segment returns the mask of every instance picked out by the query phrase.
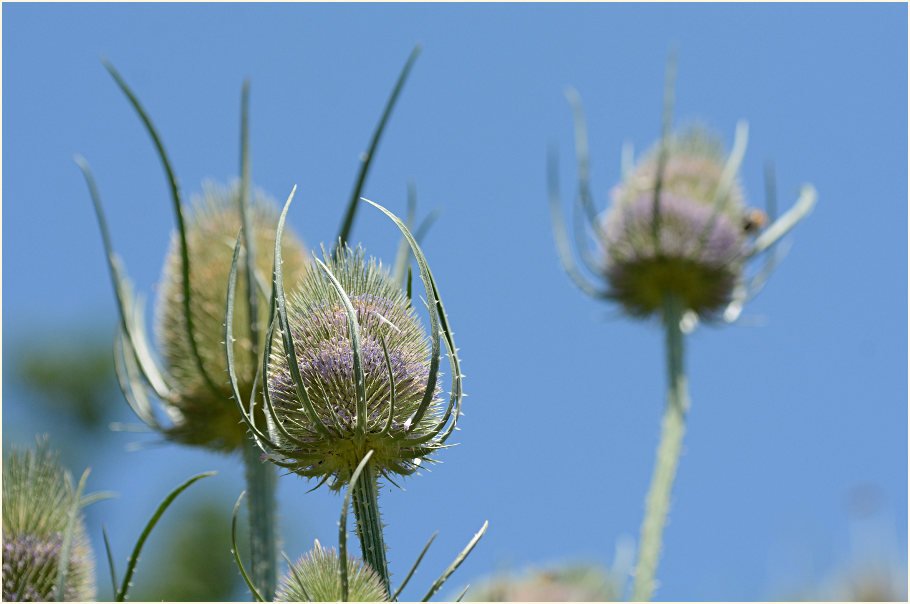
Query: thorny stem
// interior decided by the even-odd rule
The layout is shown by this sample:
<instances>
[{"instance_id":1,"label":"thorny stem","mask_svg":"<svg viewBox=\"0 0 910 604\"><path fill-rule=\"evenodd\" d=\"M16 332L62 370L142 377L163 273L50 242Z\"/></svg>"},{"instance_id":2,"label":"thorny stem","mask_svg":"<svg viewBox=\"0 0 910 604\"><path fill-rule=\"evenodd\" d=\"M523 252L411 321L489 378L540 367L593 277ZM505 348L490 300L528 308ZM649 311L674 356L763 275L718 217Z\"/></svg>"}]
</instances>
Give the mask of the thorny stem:
<instances>
[{"instance_id":1,"label":"thorny stem","mask_svg":"<svg viewBox=\"0 0 910 604\"><path fill-rule=\"evenodd\" d=\"M387 594L391 593L385 542L383 536L383 529L378 502L378 476L373 462L368 462L355 486L353 493L353 507L357 525L357 533L360 541L363 559L381 578Z\"/></svg>"},{"instance_id":2,"label":"thorny stem","mask_svg":"<svg viewBox=\"0 0 910 604\"><path fill-rule=\"evenodd\" d=\"M260 460L261 451L252 440L248 439L244 446L244 460L246 468L247 492L249 496L249 515L251 558L251 579L253 584L267 601L274 600L277 587L277 555L278 547L277 538L276 505L275 496L277 481L275 465Z\"/></svg>"},{"instance_id":3,"label":"thorny stem","mask_svg":"<svg viewBox=\"0 0 910 604\"><path fill-rule=\"evenodd\" d=\"M645 504L645 516L641 527L638 556L635 572L631 601L650 601L654 592L656 571L661 548L663 530L666 523L672 487L677 469L689 403L684 366L684 342L680 323L684 310L682 303L678 296L667 294L664 299L663 309L666 332L667 364L669 383L668 398L662 422L662 431L654 471Z\"/></svg>"}]
</instances>

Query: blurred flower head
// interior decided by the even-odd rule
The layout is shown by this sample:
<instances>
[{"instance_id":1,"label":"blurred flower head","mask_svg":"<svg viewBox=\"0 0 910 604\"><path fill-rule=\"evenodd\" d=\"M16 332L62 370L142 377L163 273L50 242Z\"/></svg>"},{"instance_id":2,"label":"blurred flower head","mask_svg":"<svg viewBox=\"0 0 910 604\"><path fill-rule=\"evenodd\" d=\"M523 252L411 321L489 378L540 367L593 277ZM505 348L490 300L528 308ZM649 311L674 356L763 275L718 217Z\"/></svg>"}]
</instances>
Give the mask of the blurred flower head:
<instances>
[{"instance_id":1,"label":"blurred flower head","mask_svg":"<svg viewBox=\"0 0 910 604\"><path fill-rule=\"evenodd\" d=\"M7 601L49 601L54 600L65 530L77 495L70 474L59 464L59 455L49 450L45 441L39 440L36 450L20 451L13 449L4 463L2 494L2 536L3 540L2 573L2 600ZM71 546L66 584L63 596L65 601L83 601L95 599L96 594L93 553L85 532L84 521L80 515L77 520Z\"/></svg>"},{"instance_id":2,"label":"blurred flower head","mask_svg":"<svg viewBox=\"0 0 910 604\"><path fill-rule=\"evenodd\" d=\"M238 183L228 187L205 183L202 196L192 198L192 212L186 220L186 234L190 268L190 312L199 360L195 356L188 334L188 326L185 313L181 247L178 235L174 233L164 266L157 310L156 330L166 370L172 381L172 392L165 403L172 424L162 429L168 438L184 444L199 445L222 451L234 451L245 441L247 430L238 411L226 378L226 363L222 338L227 287L234 242L241 227ZM267 284L266 276L272 273L272 258L278 214L276 202L257 191L249 210L256 253L255 270L263 287ZM245 279L238 286L238 297L245 302L237 305L234 320L237 352L235 366L241 392L251 392L258 365L258 356L254 359ZM292 234L284 238L283 253L285 275L289 284L295 281L306 271L306 257L302 243ZM256 325L265 326L268 318L268 305L260 290ZM264 327L258 331L258 351L264 343Z\"/></svg>"},{"instance_id":3,"label":"blurred flower head","mask_svg":"<svg viewBox=\"0 0 910 604\"><path fill-rule=\"evenodd\" d=\"M586 128L580 98L572 88L566 93L574 114L578 171L578 191L572 235L564 222L555 153L551 150L548 176L551 219L561 264L575 284L592 298L618 301L630 316L649 317L660 314L671 297L682 306L686 332L697 323L696 319L736 321L746 301L757 295L782 257L780 239L811 211L816 201L816 190L809 184L802 185L797 203L777 218L774 170L766 170L767 213L744 205L744 195L736 177L746 149L748 126L745 121L738 122L731 153L726 156L717 137L699 125L674 134L670 133L672 98L668 66L668 88L665 92L664 135L659 143L636 164L624 149L622 181L611 191L612 205L602 214L595 209L590 186ZM762 268L747 276L748 262L764 254ZM569 237L573 238L580 263L573 252Z\"/></svg>"},{"instance_id":4,"label":"blurred flower head","mask_svg":"<svg viewBox=\"0 0 910 604\"><path fill-rule=\"evenodd\" d=\"M284 577L278 591L276 600L282 602L314 601L319 602L342 601L342 592L340 574L340 560L335 548L324 549L317 539L312 550L293 564ZM347 562L348 590L348 601L356 602L379 601L389 601L389 596L376 572L357 558L348 555Z\"/></svg>"},{"instance_id":5,"label":"blurred flower head","mask_svg":"<svg viewBox=\"0 0 910 604\"><path fill-rule=\"evenodd\" d=\"M500 576L481 583L467 591L467 601L509 602L590 601L620 601L622 594L622 579L604 569L592 564L576 563L552 569L536 569L527 571L518 576Z\"/></svg>"},{"instance_id":6,"label":"blurred flower head","mask_svg":"<svg viewBox=\"0 0 910 604\"><path fill-rule=\"evenodd\" d=\"M703 317L712 317L730 303L735 285L741 280L748 247L747 232L743 225L747 218L741 191L734 179L726 187L722 181L725 159L718 142L702 129L692 129L670 139L666 146L666 162L659 172L659 146L643 159L613 191L613 205L602 218L603 246L605 250L605 274L612 296L633 316L648 316L660 310L666 294L678 296L685 308Z\"/></svg>"},{"instance_id":7,"label":"blurred flower head","mask_svg":"<svg viewBox=\"0 0 910 604\"><path fill-rule=\"evenodd\" d=\"M430 380L432 352L429 340L407 296L375 259L365 260L363 249L340 248L334 255L324 255L326 271L315 269L306 274L288 299L287 316L298 371L309 402L303 402L283 343L279 338L271 355L268 376L268 388L280 432L273 430L278 440L286 433L280 453L300 475L332 479L332 489L344 485L368 450L374 450L371 462L385 474L409 475L443 443L437 436L443 421L438 380ZM355 313L358 343L353 342L346 305L327 272L335 277ZM358 409L366 409L365 417L358 417Z\"/></svg>"}]
</instances>

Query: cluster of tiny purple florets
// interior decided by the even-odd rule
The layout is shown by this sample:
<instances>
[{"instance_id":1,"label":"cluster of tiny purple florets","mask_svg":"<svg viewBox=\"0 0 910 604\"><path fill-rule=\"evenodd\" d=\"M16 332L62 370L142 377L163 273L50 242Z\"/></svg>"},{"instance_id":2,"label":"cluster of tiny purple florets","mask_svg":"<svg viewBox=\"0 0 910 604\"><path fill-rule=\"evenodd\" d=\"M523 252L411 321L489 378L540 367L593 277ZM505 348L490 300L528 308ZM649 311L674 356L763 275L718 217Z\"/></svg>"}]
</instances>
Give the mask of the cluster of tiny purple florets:
<instances>
[{"instance_id":1,"label":"cluster of tiny purple florets","mask_svg":"<svg viewBox=\"0 0 910 604\"><path fill-rule=\"evenodd\" d=\"M744 211L741 192L736 181L721 191L724 160L717 144L704 132L693 130L670 140L659 185L657 156L653 154L636 167L613 192L614 204L604 217L602 228L605 253L605 276L610 286L610 294L633 316L647 316L659 311L668 295L678 298L685 308L710 319L729 303L733 289L741 277L749 240L743 226Z\"/></svg>"},{"instance_id":2,"label":"cluster of tiny purple florets","mask_svg":"<svg viewBox=\"0 0 910 604\"><path fill-rule=\"evenodd\" d=\"M275 439L289 444L278 451L299 474L310 477L334 475L333 488L343 484L368 450L373 450L373 462L385 472L408 476L438 446L433 440L433 430L439 420L439 380L430 386L430 351L428 339L408 299L377 262L364 260L363 251L346 249L325 260L352 305L359 333L363 393L366 405L365 422L358 423L358 387L354 361L354 344L344 303L326 276L315 271L305 277L287 301L288 324L304 392L298 392L281 337L275 339L269 371L268 388L277 421L286 434L275 432Z\"/></svg>"},{"instance_id":3,"label":"cluster of tiny purple florets","mask_svg":"<svg viewBox=\"0 0 910 604\"><path fill-rule=\"evenodd\" d=\"M3 601L49 601L53 599L53 593L56 581L60 554L62 546L62 533L56 533L42 537L27 535L21 535L9 538L4 535L2 569ZM71 584L66 587L64 597L67 602L80 599L76 588ZM70 560L71 565L78 561ZM79 554L73 550L74 556Z\"/></svg>"}]
</instances>

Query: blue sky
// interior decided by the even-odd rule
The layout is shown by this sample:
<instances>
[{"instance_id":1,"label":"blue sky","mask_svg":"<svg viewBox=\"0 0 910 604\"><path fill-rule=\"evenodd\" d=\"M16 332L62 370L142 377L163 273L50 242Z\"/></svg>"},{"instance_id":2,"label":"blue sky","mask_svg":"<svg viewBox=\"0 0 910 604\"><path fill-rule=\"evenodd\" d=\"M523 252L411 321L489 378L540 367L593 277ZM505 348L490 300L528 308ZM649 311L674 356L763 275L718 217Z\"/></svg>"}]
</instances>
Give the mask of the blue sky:
<instances>
[{"instance_id":1,"label":"blue sky","mask_svg":"<svg viewBox=\"0 0 910 604\"><path fill-rule=\"evenodd\" d=\"M109 58L142 100L163 137L185 194L199 191L203 179L229 180L237 175L239 95L242 79L250 77L253 174L256 185L282 200L299 185L289 221L311 246L334 238L358 162L401 65L416 42L425 46L390 122L363 194L402 213L408 179L416 180L422 211L444 210L424 245L452 321L467 377L460 445L441 454L442 464L383 497L392 572L400 579L432 531L441 532L405 598L417 598L484 521L491 521L488 535L448 585L454 590L496 570L584 558L610 564L617 539L637 535L665 399L660 328L626 319L615 308L588 299L573 287L558 264L546 208L545 157L550 142L560 148L565 196L572 181L572 122L562 89L576 86L588 112L593 185L600 207L618 178L622 142L646 150L658 137L664 64L671 44L679 48L676 123L700 118L721 133L729 146L737 119L749 119L751 141L740 175L750 202L761 206L763 163L775 160L782 206L791 204L801 183L812 182L820 192L817 209L793 234L790 254L738 326L700 328L689 340L688 361L692 406L660 570L659 599L765 599L849 565L857 549L846 501L857 488L873 488L882 502L883 549L905 564L907 547L907 28L906 5L292 4L40 4L5 4L3 35L3 316L5 360L17 354L7 343L42 328L88 321L112 331L115 319L113 299L90 201L72 156L82 153L95 170L117 249L138 289L153 295L173 220L164 175L142 126L98 59ZM142 435L117 434L118 459L99 461L91 487L121 491L119 500L96 505L108 527L117 526L123 555L145 515L128 511L151 503L191 473L218 468L228 507L243 485L236 461L170 446L119 454ZM280 484L281 512L292 528L284 547L294 557L309 547L313 537L332 544L339 499L289 476ZM392 260L397 240L395 227L374 210L362 207L353 232L370 253ZM30 402L7 395L5 443L30 441L32 434L9 429ZM89 516L90 530L100 537L100 517Z\"/></svg>"}]
</instances>

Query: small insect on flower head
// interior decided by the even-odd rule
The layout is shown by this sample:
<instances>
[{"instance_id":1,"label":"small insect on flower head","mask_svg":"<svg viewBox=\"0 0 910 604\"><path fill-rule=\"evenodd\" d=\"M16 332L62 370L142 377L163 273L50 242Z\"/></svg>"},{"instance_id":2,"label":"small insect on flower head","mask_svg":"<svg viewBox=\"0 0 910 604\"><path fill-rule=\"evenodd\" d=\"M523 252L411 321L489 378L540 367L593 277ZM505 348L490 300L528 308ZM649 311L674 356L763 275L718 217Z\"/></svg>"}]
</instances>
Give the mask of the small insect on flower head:
<instances>
[{"instance_id":1,"label":"small insect on flower head","mask_svg":"<svg viewBox=\"0 0 910 604\"><path fill-rule=\"evenodd\" d=\"M742 226L744 232L750 234L755 234L768 225L768 217L766 213L761 210L754 208L750 208L745 213Z\"/></svg>"},{"instance_id":2,"label":"small insect on flower head","mask_svg":"<svg viewBox=\"0 0 910 604\"><path fill-rule=\"evenodd\" d=\"M50 601L54 599L63 548L64 535L77 494L70 475L59 463L59 454L48 449L46 441L40 439L36 450L18 451L14 449L3 464L2 505L3 509L2 536L3 543L2 568L2 601ZM92 601L96 595L93 553L85 531L84 521L80 515L77 519L71 546L67 579L63 595L65 601Z\"/></svg>"},{"instance_id":3,"label":"small insect on flower head","mask_svg":"<svg viewBox=\"0 0 910 604\"><path fill-rule=\"evenodd\" d=\"M383 209L398 225L413 249L427 293L430 329L427 335L407 296L379 262L365 257L363 250L340 245L331 255L323 250L323 260L315 259L316 267L302 277L293 293L286 297L280 283L280 257L276 259L274 301L275 313L264 357L267 378L263 393L267 414L267 430L261 430L248 412L245 417L261 447L274 462L303 476L329 481L331 489L342 489L368 451L373 450L370 465L387 478L411 475L440 448L455 429L461 401L461 377L454 344L435 284L424 257L409 231L399 219ZM439 368L441 358L440 335L448 351L452 385L448 405L442 405ZM232 307L232 295L229 291L228 317ZM228 345L228 356L235 354Z\"/></svg>"},{"instance_id":4,"label":"small insect on flower head","mask_svg":"<svg viewBox=\"0 0 910 604\"><path fill-rule=\"evenodd\" d=\"M174 234L162 273L157 322L157 332L167 371L172 378L173 388L168 408L173 424L164 430L168 438L184 444L200 445L225 452L236 450L245 441L247 430L231 397L231 389L226 380L226 365L223 343L224 301L231 265L233 244L242 223L239 205L240 191L237 183L228 188L206 182L202 195L192 199L193 210L186 223L186 231L190 270L190 311L198 361L189 337L184 304L184 285L180 242ZM278 211L274 201L258 191L249 209L256 248L256 271L264 288L272 267L272 255ZM259 360L251 358L252 346L248 305L238 304L234 319L238 353L235 367L241 392L251 392ZM302 243L291 233L284 241L284 271L290 284L306 271L306 257ZM258 308L258 350L262 349L268 314L267 302L261 294ZM245 279L238 285L240 299L247 301L247 291Z\"/></svg>"}]
</instances>

